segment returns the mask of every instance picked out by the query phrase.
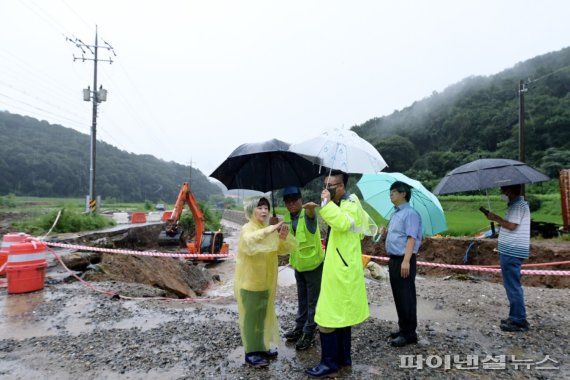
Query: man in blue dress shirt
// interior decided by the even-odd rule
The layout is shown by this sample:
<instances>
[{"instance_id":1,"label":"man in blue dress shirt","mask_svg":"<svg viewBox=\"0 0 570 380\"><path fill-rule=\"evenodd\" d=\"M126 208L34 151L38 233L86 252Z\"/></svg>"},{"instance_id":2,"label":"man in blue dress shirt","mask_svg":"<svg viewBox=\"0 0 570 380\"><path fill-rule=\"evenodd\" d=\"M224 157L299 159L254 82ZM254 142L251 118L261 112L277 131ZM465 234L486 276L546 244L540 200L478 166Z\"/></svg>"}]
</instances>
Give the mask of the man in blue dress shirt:
<instances>
[{"instance_id":1,"label":"man in blue dress shirt","mask_svg":"<svg viewBox=\"0 0 570 380\"><path fill-rule=\"evenodd\" d=\"M416 256L422 240L422 228L420 216L409 204L412 188L405 183L398 181L392 184L390 188L390 198L395 207L395 211L389 222L386 240L386 250L390 258L389 263L389 277L398 317L399 331L390 334L392 347L401 347L413 343L417 343L417 304L415 283L416 271Z\"/></svg>"}]
</instances>

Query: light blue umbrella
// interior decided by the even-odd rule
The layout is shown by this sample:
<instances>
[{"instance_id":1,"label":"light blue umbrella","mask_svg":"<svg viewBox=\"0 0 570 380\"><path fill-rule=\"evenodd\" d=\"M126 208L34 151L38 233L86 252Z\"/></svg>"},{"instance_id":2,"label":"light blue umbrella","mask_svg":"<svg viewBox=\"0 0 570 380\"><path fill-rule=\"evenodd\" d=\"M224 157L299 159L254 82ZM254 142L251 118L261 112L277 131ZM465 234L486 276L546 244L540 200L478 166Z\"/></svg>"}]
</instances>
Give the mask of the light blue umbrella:
<instances>
[{"instance_id":1,"label":"light blue umbrella","mask_svg":"<svg viewBox=\"0 0 570 380\"><path fill-rule=\"evenodd\" d=\"M386 219L390 219L395 210L394 206L390 199L390 187L394 182L399 181L406 183L412 187L412 194L409 204L420 214L424 235L434 235L448 229L445 218L443 209L437 197L424 187L420 182L410 178L400 173L394 173L382 172L375 174L364 174L357 184L363 196L364 200Z\"/></svg>"}]
</instances>

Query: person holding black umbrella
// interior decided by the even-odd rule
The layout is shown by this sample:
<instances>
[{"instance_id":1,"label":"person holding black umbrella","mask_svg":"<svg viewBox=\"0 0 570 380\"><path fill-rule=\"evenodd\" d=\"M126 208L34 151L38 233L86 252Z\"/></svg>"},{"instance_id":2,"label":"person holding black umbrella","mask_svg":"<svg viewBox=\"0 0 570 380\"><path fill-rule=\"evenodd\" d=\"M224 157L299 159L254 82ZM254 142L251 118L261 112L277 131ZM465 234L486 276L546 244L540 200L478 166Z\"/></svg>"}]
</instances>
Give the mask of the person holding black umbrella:
<instances>
[{"instance_id":1,"label":"person holding black umbrella","mask_svg":"<svg viewBox=\"0 0 570 380\"><path fill-rule=\"evenodd\" d=\"M288 253L296 249L298 245L297 241L289 232L288 226L282 222L272 225L268 225L270 205L268 199L264 197L253 197L246 202L245 213L249 221L242 228L239 239L235 273L234 290L238 306L240 332L245 352L245 363L254 367L264 367L268 365L268 359L277 358L277 351L269 349L271 344L279 345L279 327L274 306L277 283L278 265L278 255Z\"/></svg>"},{"instance_id":2,"label":"person holding black umbrella","mask_svg":"<svg viewBox=\"0 0 570 380\"><path fill-rule=\"evenodd\" d=\"M491 212L486 212L487 219L497 223L500 227L498 241L498 246L503 284L505 288L510 307L508 318L501 320L500 328L504 331L515 332L524 332L529 330L529 324L526 318L526 312L524 300L524 293L521 283L521 268L523 260L529 258L530 234L530 210L528 204L521 195L522 185L501 186L502 198L509 203L506 215L502 218Z\"/></svg>"}]
</instances>

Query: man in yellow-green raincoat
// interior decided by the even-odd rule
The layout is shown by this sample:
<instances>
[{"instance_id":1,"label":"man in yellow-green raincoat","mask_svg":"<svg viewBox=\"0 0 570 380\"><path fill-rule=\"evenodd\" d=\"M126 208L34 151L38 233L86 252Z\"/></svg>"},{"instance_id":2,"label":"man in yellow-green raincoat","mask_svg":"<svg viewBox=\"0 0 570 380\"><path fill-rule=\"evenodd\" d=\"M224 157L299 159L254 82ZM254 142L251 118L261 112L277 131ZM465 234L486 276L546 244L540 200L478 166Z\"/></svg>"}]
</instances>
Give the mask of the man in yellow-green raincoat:
<instances>
[{"instance_id":1,"label":"man in yellow-green raincoat","mask_svg":"<svg viewBox=\"0 0 570 380\"><path fill-rule=\"evenodd\" d=\"M296 249L298 244L295 238L289 234L288 226L282 222L272 225L268 225L269 210L269 201L263 197L254 197L245 204L246 217L250 220L241 228L235 272L234 290L238 305L240 332L245 351L245 360L248 365L256 367L263 367L268 365L268 359L277 357L277 351L269 349L271 344L276 346L279 341L279 327L274 306L277 282L278 266L278 255L288 253Z\"/></svg>"},{"instance_id":2,"label":"man in yellow-green raincoat","mask_svg":"<svg viewBox=\"0 0 570 380\"><path fill-rule=\"evenodd\" d=\"M316 311L315 320L319 328L321 345L321 361L318 366L306 369L305 373L313 378L336 377L341 366L352 366L351 353L351 326L361 323L369 317L369 311L362 264L361 241L365 234L372 234L371 230L376 227L362 207L356 195L346 192L348 174L334 170L324 181L325 189L321 193L322 207L319 214L329 227L321 285L321 289Z\"/></svg>"}]
</instances>

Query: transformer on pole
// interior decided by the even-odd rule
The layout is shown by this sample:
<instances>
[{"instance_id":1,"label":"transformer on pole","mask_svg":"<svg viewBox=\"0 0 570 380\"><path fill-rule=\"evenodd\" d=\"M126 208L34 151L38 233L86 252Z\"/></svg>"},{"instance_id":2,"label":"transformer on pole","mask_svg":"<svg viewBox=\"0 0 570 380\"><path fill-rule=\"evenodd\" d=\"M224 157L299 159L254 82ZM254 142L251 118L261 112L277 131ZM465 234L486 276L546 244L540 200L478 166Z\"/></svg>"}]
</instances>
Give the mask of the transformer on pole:
<instances>
[{"instance_id":1,"label":"transformer on pole","mask_svg":"<svg viewBox=\"0 0 570 380\"><path fill-rule=\"evenodd\" d=\"M83 90L83 101L92 101L93 105L92 110L92 121L90 147L90 175L89 188L88 211L92 213L97 212L98 206L96 191L96 138L97 116L97 108L99 103L107 100L107 90L100 85L97 91L97 66L98 62L113 62L112 58L106 59L98 59L98 49L103 48L116 55L111 45L104 41L104 46L98 45L98 34L96 25L95 41L95 45L89 45L77 38L73 39L67 38L67 40L73 42L82 52L81 57L73 56L74 60L89 61L94 61L94 67L93 90L89 87ZM92 58L84 57L88 52L92 54Z\"/></svg>"}]
</instances>

